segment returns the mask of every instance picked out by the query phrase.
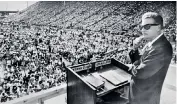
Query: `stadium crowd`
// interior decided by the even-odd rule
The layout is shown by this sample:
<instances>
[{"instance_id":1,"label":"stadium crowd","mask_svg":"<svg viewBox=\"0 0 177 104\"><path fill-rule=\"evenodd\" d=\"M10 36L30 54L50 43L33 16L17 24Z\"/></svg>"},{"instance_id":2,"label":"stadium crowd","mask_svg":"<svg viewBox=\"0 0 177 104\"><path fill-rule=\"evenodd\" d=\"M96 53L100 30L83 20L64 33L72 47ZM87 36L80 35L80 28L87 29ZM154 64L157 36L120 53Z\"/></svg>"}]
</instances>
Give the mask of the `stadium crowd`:
<instances>
[{"instance_id":1,"label":"stadium crowd","mask_svg":"<svg viewBox=\"0 0 177 104\"><path fill-rule=\"evenodd\" d=\"M64 63L63 63L61 55L57 52L55 53L53 49L50 48L50 40L45 37L45 35L38 32L34 34L29 30L14 30L10 28L5 28L8 26L4 26L6 27L2 29L1 38L1 67L3 71L1 74L3 74L3 78L1 78L0 85L1 102L4 102L11 99L20 97L31 93L36 92L50 88L54 86L57 86L66 81L66 74L64 68Z\"/></svg>"},{"instance_id":2,"label":"stadium crowd","mask_svg":"<svg viewBox=\"0 0 177 104\"><path fill-rule=\"evenodd\" d=\"M80 64L87 62L94 61L105 58L116 58L121 62L125 64L129 64L130 60L128 54L133 44L133 40L137 38L130 35L124 34L113 34L106 32L100 32L80 30L69 29L65 30L60 30L56 27L44 26L32 26L22 25L21 27L17 25L9 25L2 25L1 28L0 42L1 50L0 54L1 66L4 70L3 74L4 74L0 84L1 102L3 102L26 95L53 87L53 86L57 86L66 81L65 64L63 60L64 59L70 62L71 65ZM146 41L139 47L142 48Z\"/></svg>"},{"instance_id":3,"label":"stadium crowd","mask_svg":"<svg viewBox=\"0 0 177 104\"><path fill-rule=\"evenodd\" d=\"M0 102L4 102L30 94L56 86L60 85L66 81L65 64L64 60L66 60L73 65L80 64L106 58L114 58L125 64L129 64L130 60L128 54L133 45L133 40L140 35L138 31L138 26L141 14L150 8L153 10L157 10L157 8L161 7L159 12L163 12L168 8L172 8L171 4L166 6L162 3L157 4L149 2L145 3L138 2L136 3L128 3L124 2L116 3L112 2L108 3L100 2L87 2L83 3L79 2L73 2L72 5L67 5L66 1L66 7L61 6L60 10L58 6L50 3L42 8L34 7L34 13L29 16L23 17L27 20L28 18L36 24L40 24L42 23L45 25L30 25L27 23L1 23L0 32L0 67L4 70L0 73L2 77L0 80ZM169 39L173 46L174 51L174 55L172 63L176 63L176 28L174 21L170 22L169 20L173 20L174 14L170 12L161 13L166 17L170 16L167 21L166 27L164 31L167 38ZM139 48L142 49L146 41L143 41ZM34 4L40 6L37 4L43 5L45 2ZM27 11L32 10L31 6ZM33 16L36 20L31 20Z\"/></svg>"}]
</instances>

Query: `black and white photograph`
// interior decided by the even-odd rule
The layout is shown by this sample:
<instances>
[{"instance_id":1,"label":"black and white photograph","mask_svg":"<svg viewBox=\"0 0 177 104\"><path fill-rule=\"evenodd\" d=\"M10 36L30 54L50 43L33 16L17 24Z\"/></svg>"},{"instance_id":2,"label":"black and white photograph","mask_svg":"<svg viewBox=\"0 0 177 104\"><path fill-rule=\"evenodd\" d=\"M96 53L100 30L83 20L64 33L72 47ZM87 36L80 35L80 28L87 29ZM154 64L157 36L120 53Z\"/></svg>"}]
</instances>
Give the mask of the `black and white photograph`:
<instances>
[{"instance_id":1,"label":"black and white photograph","mask_svg":"<svg viewBox=\"0 0 177 104\"><path fill-rule=\"evenodd\" d=\"M176 24L177 20L176 1L106 1L101 1L0 1L0 104L176 104L176 57L177 53L176 48Z\"/></svg>"}]
</instances>

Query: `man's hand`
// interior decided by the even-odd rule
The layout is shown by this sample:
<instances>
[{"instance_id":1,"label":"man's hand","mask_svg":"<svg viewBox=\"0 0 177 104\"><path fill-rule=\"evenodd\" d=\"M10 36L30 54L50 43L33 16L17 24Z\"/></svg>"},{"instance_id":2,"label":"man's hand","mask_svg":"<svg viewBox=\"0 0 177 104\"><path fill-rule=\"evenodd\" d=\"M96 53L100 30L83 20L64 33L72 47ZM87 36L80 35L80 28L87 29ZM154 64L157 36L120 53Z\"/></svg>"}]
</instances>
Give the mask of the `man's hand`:
<instances>
[{"instance_id":1,"label":"man's hand","mask_svg":"<svg viewBox=\"0 0 177 104\"><path fill-rule=\"evenodd\" d=\"M136 76L137 72L138 71L134 68L135 69L131 69L133 70L131 71L134 76Z\"/></svg>"},{"instance_id":2,"label":"man's hand","mask_svg":"<svg viewBox=\"0 0 177 104\"><path fill-rule=\"evenodd\" d=\"M141 45L142 39L143 41L144 36L141 36L137 38L133 41L133 46L135 50L139 48L138 47Z\"/></svg>"},{"instance_id":3,"label":"man's hand","mask_svg":"<svg viewBox=\"0 0 177 104\"><path fill-rule=\"evenodd\" d=\"M133 64L129 64L128 67L129 67L128 71L131 71L133 67Z\"/></svg>"},{"instance_id":4,"label":"man's hand","mask_svg":"<svg viewBox=\"0 0 177 104\"><path fill-rule=\"evenodd\" d=\"M136 44L137 44L141 42L144 38L144 36L141 36L137 38L133 41L135 45Z\"/></svg>"},{"instance_id":5,"label":"man's hand","mask_svg":"<svg viewBox=\"0 0 177 104\"><path fill-rule=\"evenodd\" d=\"M131 64L129 67L128 71L132 71L131 72L135 77L137 73L136 66L133 64Z\"/></svg>"}]
</instances>

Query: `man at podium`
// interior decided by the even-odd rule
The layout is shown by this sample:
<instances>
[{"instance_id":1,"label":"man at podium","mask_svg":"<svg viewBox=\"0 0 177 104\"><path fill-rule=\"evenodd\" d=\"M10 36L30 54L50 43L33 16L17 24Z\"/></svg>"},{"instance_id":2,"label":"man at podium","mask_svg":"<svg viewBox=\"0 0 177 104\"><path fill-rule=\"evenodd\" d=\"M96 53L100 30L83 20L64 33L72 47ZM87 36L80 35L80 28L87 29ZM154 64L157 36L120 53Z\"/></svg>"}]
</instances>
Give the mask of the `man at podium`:
<instances>
[{"instance_id":1,"label":"man at podium","mask_svg":"<svg viewBox=\"0 0 177 104\"><path fill-rule=\"evenodd\" d=\"M168 68L172 58L172 47L171 45L164 35L163 30L163 18L158 13L152 12L146 12L142 17L142 21L140 29L144 37L145 38L149 41L144 47L142 50L142 55L139 60L139 63L136 65L133 64L130 68L130 70L132 74L132 79L130 82L130 87L129 104L159 104L160 102L160 96L162 87Z\"/></svg>"}]
</instances>

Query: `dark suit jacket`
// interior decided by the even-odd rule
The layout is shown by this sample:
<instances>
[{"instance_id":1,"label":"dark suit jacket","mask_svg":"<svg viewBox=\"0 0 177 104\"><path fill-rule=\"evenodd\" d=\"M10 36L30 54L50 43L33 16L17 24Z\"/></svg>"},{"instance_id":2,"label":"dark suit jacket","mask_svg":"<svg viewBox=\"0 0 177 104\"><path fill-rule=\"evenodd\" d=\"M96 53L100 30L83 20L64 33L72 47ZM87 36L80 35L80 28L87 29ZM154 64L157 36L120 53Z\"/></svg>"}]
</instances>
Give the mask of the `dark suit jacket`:
<instances>
[{"instance_id":1,"label":"dark suit jacket","mask_svg":"<svg viewBox=\"0 0 177 104\"><path fill-rule=\"evenodd\" d=\"M132 75L132 79L130 83L130 94L129 98L130 100L130 104L159 104L160 102L160 96L162 87L167 71L172 58L172 47L170 43L169 43L164 35L161 36L161 37L152 44L152 46L145 50L140 59L140 64L134 69L137 70L137 74L135 75L136 76Z\"/></svg>"}]
</instances>

